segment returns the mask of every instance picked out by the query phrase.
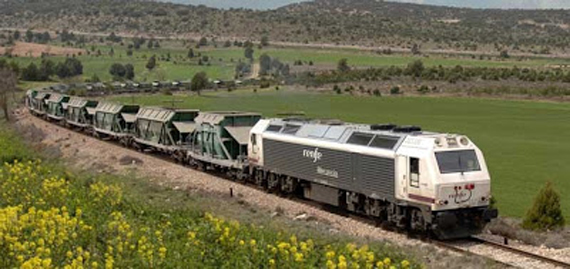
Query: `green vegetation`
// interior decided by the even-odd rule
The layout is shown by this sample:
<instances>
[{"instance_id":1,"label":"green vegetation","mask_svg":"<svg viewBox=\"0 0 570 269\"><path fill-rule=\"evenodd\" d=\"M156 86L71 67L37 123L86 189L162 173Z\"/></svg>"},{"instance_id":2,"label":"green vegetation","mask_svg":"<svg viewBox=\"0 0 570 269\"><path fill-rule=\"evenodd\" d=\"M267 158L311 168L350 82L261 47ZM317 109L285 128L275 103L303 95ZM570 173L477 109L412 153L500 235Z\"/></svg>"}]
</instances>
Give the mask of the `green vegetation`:
<instances>
[{"instance_id":1,"label":"green vegetation","mask_svg":"<svg viewBox=\"0 0 570 269\"><path fill-rule=\"evenodd\" d=\"M17 134L6 122L0 121L0 145L2 150L0 150L0 163L9 162L16 160L22 160L30 158L32 155L32 150L28 149L27 145L20 140Z\"/></svg>"},{"instance_id":2,"label":"green vegetation","mask_svg":"<svg viewBox=\"0 0 570 269\"><path fill-rule=\"evenodd\" d=\"M565 223L565 220L562 214L560 200L560 196L553 186L551 182L547 182L535 198L534 203L532 207L525 216L522 226L527 229L544 231L564 227Z\"/></svg>"},{"instance_id":3,"label":"green vegetation","mask_svg":"<svg viewBox=\"0 0 570 269\"><path fill-rule=\"evenodd\" d=\"M267 117L275 116L279 113L295 111L305 111L309 117L320 118L336 118L351 122L372 123L389 123L420 125L426 130L466 134L484 151L492 177L494 194L497 198L497 205L503 215L522 217L532 204L532 199L547 180L552 181L561 195L562 210L566 218L570 218L570 182L566 179L570 172L570 167L566 164L570 145L563 134L570 133L567 116L570 111L570 105L558 103L477 99L416 97L401 97L373 98L342 95L295 93L283 90L275 91L269 89L252 94L250 90L227 93L203 94L203 97L193 97L177 96L183 102L178 106L206 110L242 110L260 112ZM160 105L170 97L146 96L137 96L134 101L143 105ZM131 103L132 97L118 97L113 99Z\"/></svg>"}]
</instances>

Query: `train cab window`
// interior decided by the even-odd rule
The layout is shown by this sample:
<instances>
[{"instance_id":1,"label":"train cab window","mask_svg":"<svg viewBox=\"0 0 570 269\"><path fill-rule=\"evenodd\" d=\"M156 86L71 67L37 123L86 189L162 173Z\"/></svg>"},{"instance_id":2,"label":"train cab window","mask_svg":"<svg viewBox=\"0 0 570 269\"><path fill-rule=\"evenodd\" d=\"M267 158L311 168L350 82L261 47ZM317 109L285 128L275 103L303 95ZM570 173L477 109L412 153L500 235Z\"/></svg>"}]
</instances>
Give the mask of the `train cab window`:
<instances>
[{"instance_id":1,"label":"train cab window","mask_svg":"<svg viewBox=\"0 0 570 269\"><path fill-rule=\"evenodd\" d=\"M413 187L419 188L419 184L420 168L419 163L420 163L418 158L412 158L414 157L410 158L410 164L409 166L410 170L409 175L410 173L410 186Z\"/></svg>"}]
</instances>

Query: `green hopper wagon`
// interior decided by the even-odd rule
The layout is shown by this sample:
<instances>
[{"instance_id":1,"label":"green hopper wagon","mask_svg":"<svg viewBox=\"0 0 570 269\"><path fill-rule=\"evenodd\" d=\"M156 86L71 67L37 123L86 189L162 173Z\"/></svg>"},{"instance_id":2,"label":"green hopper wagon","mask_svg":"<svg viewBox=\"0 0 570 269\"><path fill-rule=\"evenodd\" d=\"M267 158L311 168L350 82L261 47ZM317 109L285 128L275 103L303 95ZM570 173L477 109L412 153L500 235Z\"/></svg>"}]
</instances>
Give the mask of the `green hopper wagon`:
<instances>
[{"instance_id":1,"label":"green hopper wagon","mask_svg":"<svg viewBox=\"0 0 570 269\"><path fill-rule=\"evenodd\" d=\"M87 100L77 97L72 97L67 104L67 112L65 117L68 124L77 127L82 128L87 128L93 124L93 120L95 112L95 108L98 106L98 101Z\"/></svg>"},{"instance_id":2,"label":"green hopper wagon","mask_svg":"<svg viewBox=\"0 0 570 269\"><path fill-rule=\"evenodd\" d=\"M134 126L133 138L135 147L141 150L147 149L171 154L176 160L183 161L186 159L186 150L190 147L191 135L195 129L195 124L194 119L199 115L199 110L185 109L172 109L147 107L140 109L136 116L136 120Z\"/></svg>"},{"instance_id":3,"label":"green hopper wagon","mask_svg":"<svg viewBox=\"0 0 570 269\"><path fill-rule=\"evenodd\" d=\"M261 118L260 114L244 112L206 112L199 115L195 120L197 125L193 135L192 149L189 154L196 164L201 167L203 163L210 163L218 167L227 169L228 173L239 178L243 176L243 172L247 166L247 148L250 130Z\"/></svg>"},{"instance_id":4,"label":"green hopper wagon","mask_svg":"<svg viewBox=\"0 0 570 269\"><path fill-rule=\"evenodd\" d=\"M68 102L70 98L69 96L55 93L52 93L48 99L47 100L47 117L53 120L60 121L64 119L65 115L65 110L67 106L67 102Z\"/></svg>"},{"instance_id":5,"label":"green hopper wagon","mask_svg":"<svg viewBox=\"0 0 570 269\"><path fill-rule=\"evenodd\" d=\"M136 115L139 109L139 105L127 105L105 102L100 102L95 109L95 113L93 125L95 136L119 140L122 143L126 145L130 136L132 135L133 126L136 119Z\"/></svg>"},{"instance_id":6,"label":"green hopper wagon","mask_svg":"<svg viewBox=\"0 0 570 269\"><path fill-rule=\"evenodd\" d=\"M44 116L46 113L48 109L47 103L47 99L50 97L51 93L47 92L40 92L31 100L32 102L32 107L31 105L32 114L40 116Z\"/></svg>"}]
</instances>

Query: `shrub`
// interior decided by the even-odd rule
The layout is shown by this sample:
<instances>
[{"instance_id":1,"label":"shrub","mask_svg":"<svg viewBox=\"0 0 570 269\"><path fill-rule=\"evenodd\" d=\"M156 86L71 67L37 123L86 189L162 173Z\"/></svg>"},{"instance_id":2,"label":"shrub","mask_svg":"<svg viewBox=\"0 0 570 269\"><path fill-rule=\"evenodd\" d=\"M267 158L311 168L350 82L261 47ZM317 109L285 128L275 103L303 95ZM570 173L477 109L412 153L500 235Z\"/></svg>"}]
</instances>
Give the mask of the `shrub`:
<instances>
[{"instance_id":1,"label":"shrub","mask_svg":"<svg viewBox=\"0 0 570 269\"><path fill-rule=\"evenodd\" d=\"M545 187L540 190L534 201L532 208L527 213L522 223L523 228L531 230L540 230L542 231L555 229L564 226L565 222L561 209L560 200L560 196L554 189L551 182L547 182Z\"/></svg>"},{"instance_id":2,"label":"shrub","mask_svg":"<svg viewBox=\"0 0 570 269\"><path fill-rule=\"evenodd\" d=\"M395 86L391 88L390 93L390 94L395 95L402 93L400 92L400 88L397 86Z\"/></svg>"},{"instance_id":3,"label":"shrub","mask_svg":"<svg viewBox=\"0 0 570 269\"><path fill-rule=\"evenodd\" d=\"M334 85L333 90L335 92L338 94L341 94L342 92L341 88L337 85Z\"/></svg>"}]
</instances>

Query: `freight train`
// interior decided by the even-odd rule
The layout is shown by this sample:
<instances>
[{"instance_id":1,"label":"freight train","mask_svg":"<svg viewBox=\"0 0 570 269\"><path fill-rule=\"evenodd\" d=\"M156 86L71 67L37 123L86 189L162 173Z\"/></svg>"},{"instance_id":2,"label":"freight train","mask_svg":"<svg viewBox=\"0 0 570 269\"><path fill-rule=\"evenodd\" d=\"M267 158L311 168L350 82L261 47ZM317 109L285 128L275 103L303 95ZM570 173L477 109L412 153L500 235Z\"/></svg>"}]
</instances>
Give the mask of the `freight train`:
<instances>
[{"instance_id":1,"label":"freight train","mask_svg":"<svg viewBox=\"0 0 570 269\"><path fill-rule=\"evenodd\" d=\"M202 112L192 109L170 109L101 102L30 89L26 96L26 104L32 114L106 140L112 140L144 152L156 152L169 155L175 160L200 170L221 172L233 179L254 184L270 192L295 195L372 218L393 227L442 239L462 238L479 233L490 220L497 217L498 211L490 207L491 195L491 178L481 150L467 136L422 131L419 127L387 124L365 125L323 120L309 120L301 118L262 118L261 114L242 112Z\"/></svg>"}]
</instances>

